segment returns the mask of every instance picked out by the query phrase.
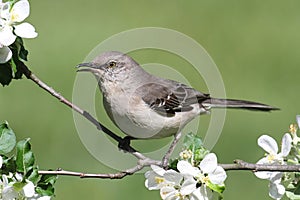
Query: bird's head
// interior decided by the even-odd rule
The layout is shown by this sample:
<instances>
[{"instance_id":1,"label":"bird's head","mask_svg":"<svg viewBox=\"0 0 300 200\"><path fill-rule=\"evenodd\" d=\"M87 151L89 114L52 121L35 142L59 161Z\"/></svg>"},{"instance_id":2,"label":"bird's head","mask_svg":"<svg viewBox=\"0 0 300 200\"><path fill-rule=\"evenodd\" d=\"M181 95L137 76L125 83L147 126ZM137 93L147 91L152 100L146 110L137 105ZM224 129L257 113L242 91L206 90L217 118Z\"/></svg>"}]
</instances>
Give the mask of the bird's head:
<instances>
[{"instance_id":1,"label":"bird's head","mask_svg":"<svg viewBox=\"0 0 300 200\"><path fill-rule=\"evenodd\" d=\"M89 72L93 73L98 80L102 82L108 81L117 82L121 82L127 79L128 77L129 76L134 74L133 72L137 71L140 67L131 57L127 55L120 52L112 51L108 52L106 52L101 54L95 58L92 62L86 63L82 63L77 66L78 69L77 72Z\"/></svg>"}]
</instances>

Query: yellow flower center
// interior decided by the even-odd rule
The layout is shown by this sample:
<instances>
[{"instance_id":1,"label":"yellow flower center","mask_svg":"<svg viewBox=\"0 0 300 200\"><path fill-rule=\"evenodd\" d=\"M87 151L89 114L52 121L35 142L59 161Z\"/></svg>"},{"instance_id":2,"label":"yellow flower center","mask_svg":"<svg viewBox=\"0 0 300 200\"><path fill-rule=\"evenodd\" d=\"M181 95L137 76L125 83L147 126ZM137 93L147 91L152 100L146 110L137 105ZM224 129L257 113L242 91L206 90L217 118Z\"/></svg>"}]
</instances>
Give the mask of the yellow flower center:
<instances>
[{"instance_id":1,"label":"yellow flower center","mask_svg":"<svg viewBox=\"0 0 300 200\"><path fill-rule=\"evenodd\" d=\"M155 177L155 182L158 184L162 183L166 180L164 178L160 177Z\"/></svg>"},{"instance_id":2,"label":"yellow flower center","mask_svg":"<svg viewBox=\"0 0 300 200\"><path fill-rule=\"evenodd\" d=\"M180 153L180 157L185 160L186 160L192 157L193 154L191 150L184 150L184 151Z\"/></svg>"},{"instance_id":3,"label":"yellow flower center","mask_svg":"<svg viewBox=\"0 0 300 200\"><path fill-rule=\"evenodd\" d=\"M291 124L289 128L290 133L295 134L296 134L297 130L297 125L295 124Z\"/></svg>"},{"instance_id":4,"label":"yellow flower center","mask_svg":"<svg viewBox=\"0 0 300 200\"><path fill-rule=\"evenodd\" d=\"M16 22L19 18L19 14L18 13L12 12L11 18L11 22Z\"/></svg>"},{"instance_id":5,"label":"yellow flower center","mask_svg":"<svg viewBox=\"0 0 300 200\"><path fill-rule=\"evenodd\" d=\"M267 156L267 160L270 162L274 161L275 157L275 155L273 154L268 154Z\"/></svg>"}]
</instances>

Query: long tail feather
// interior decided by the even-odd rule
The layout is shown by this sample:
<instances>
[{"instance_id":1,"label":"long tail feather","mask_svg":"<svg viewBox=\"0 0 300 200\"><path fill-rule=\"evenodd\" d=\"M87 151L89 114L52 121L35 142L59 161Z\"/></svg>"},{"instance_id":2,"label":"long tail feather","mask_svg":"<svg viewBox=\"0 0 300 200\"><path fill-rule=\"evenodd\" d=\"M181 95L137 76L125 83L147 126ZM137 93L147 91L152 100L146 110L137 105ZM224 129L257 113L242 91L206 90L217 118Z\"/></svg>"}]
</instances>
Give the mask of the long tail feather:
<instances>
[{"instance_id":1,"label":"long tail feather","mask_svg":"<svg viewBox=\"0 0 300 200\"><path fill-rule=\"evenodd\" d=\"M243 109L261 111L265 111L280 110L279 108L273 107L265 104L249 101L245 100L227 99L209 98L200 103L206 107L206 106L214 108L225 108L223 107L230 108Z\"/></svg>"}]
</instances>

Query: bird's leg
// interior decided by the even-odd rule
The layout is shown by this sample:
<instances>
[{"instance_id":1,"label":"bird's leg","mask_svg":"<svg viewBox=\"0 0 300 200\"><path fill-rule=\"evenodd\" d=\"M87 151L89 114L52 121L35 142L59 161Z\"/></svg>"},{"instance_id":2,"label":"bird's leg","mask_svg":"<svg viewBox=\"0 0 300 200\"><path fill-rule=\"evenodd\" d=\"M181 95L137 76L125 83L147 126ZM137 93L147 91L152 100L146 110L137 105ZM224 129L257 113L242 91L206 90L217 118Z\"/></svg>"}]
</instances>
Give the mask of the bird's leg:
<instances>
[{"instance_id":1,"label":"bird's leg","mask_svg":"<svg viewBox=\"0 0 300 200\"><path fill-rule=\"evenodd\" d=\"M129 153L138 152L135 149L130 146L130 144L131 140L136 139L136 138L129 136L127 136L123 138L119 141L118 146L118 148L126 152L131 152Z\"/></svg>"},{"instance_id":2,"label":"bird's leg","mask_svg":"<svg viewBox=\"0 0 300 200\"><path fill-rule=\"evenodd\" d=\"M177 132L174 136L174 138L168 150L162 160L162 166L165 170L166 169L168 168L168 164L170 157L172 154L177 144L180 139L182 134L181 135L181 131Z\"/></svg>"}]
</instances>

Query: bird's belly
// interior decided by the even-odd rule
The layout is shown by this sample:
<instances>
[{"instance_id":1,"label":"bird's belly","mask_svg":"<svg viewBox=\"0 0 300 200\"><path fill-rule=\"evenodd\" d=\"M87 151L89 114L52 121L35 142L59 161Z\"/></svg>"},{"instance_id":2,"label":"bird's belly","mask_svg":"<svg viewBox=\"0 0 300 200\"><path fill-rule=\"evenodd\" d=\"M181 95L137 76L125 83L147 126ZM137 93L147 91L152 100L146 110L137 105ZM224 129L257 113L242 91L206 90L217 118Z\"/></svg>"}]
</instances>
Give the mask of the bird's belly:
<instances>
[{"instance_id":1,"label":"bird's belly","mask_svg":"<svg viewBox=\"0 0 300 200\"><path fill-rule=\"evenodd\" d=\"M175 134L182 129L185 125L199 114L199 109L194 109L194 111L188 112L179 112L174 115L176 116L169 117L163 116L159 114L153 110L149 108L149 106L139 99L132 99L127 102L110 102L110 106L105 106L106 111L111 119L115 124L120 129L126 134L135 138L146 139L157 138L161 138L168 137ZM122 109L116 110L111 108L111 105ZM128 102L131 106L126 105ZM108 105L107 103L103 105Z\"/></svg>"}]
</instances>

